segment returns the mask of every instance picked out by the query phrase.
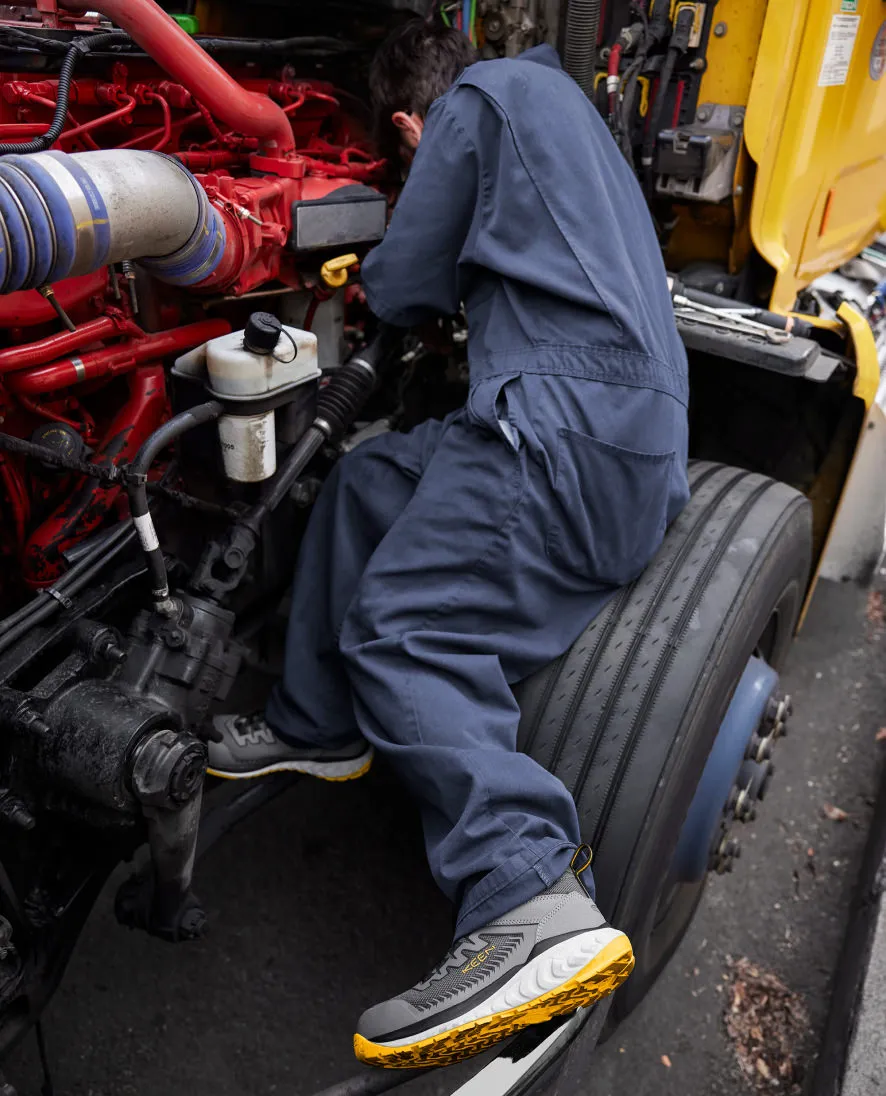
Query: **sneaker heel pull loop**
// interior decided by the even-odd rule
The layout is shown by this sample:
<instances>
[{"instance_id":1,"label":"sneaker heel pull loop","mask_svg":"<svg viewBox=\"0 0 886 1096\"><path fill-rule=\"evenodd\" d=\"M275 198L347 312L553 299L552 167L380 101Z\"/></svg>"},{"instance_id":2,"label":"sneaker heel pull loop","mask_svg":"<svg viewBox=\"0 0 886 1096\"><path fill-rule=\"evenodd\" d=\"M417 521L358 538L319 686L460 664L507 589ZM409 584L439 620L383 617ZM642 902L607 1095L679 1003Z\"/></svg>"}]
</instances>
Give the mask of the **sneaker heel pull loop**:
<instances>
[{"instance_id":1,"label":"sneaker heel pull loop","mask_svg":"<svg viewBox=\"0 0 886 1096\"><path fill-rule=\"evenodd\" d=\"M587 888L584 887L584 882L581 878L582 873L591 866L593 859L593 852L591 847L588 843L583 843L576 848L570 863L570 868L587 893Z\"/></svg>"}]
</instances>

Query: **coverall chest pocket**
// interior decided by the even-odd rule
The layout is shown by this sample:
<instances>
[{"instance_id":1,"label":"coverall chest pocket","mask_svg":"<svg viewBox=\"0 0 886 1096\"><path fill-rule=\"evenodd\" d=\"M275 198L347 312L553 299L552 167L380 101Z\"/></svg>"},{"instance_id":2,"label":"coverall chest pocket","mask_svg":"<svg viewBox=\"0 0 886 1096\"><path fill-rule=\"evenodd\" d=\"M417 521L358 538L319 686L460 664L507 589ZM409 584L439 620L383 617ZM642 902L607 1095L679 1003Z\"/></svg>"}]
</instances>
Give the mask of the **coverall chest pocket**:
<instances>
[{"instance_id":1,"label":"coverall chest pocket","mask_svg":"<svg viewBox=\"0 0 886 1096\"><path fill-rule=\"evenodd\" d=\"M629 583L638 576L661 543L666 529L674 452L651 454L634 451L567 428L559 429L552 514L545 545L549 558L558 566L583 577L619 586Z\"/></svg>"}]
</instances>

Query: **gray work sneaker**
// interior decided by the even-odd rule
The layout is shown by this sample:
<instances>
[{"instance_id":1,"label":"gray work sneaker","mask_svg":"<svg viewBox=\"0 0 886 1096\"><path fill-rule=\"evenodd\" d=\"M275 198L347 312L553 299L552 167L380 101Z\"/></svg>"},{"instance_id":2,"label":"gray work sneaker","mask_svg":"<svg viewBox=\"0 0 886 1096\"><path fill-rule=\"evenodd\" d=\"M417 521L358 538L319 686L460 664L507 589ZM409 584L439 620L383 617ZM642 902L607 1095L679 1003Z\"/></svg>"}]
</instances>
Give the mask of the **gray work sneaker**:
<instances>
[{"instance_id":1,"label":"gray work sneaker","mask_svg":"<svg viewBox=\"0 0 886 1096\"><path fill-rule=\"evenodd\" d=\"M360 1018L353 1045L358 1060L394 1068L451 1064L478 1053L525 1027L586 1006L614 991L629 975L635 962L627 935L609 926L570 868L550 889L460 940L425 980L396 997L371 1008Z\"/></svg>"},{"instance_id":2,"label":"gray work sneaker","mask_svg":"<svg viewBox=\"0 0 886 1096\"><path fill-rule=\"evenodd\" d=\"M208 744L208 772L212 775L228 779L244 779L282 772L300 772L330 781L344 781L362 776L370 769L374 750L363 738L338 749L292 745L278 738L267 724L261 712L248 715L222 714L212 720L217 740Z\"/></svg>"}]
</instances>

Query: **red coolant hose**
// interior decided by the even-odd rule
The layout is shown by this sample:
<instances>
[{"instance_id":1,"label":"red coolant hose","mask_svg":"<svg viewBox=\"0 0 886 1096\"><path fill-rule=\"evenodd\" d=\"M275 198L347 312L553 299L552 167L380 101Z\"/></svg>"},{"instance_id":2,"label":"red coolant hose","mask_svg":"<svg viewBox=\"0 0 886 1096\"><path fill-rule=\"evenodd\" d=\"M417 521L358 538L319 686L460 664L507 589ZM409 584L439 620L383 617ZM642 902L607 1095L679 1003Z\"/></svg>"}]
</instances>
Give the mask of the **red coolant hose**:
<instances>
[{"instance_id":1,"label":"red coolant hose","mask_svg":"<svg viewBox=\"0 0 886 1096\"><path fill-rule=\"evenodd\" d=\"M267 96L247 91L221 68L154 0L90 0L79 3L75 0L62 0L61 6L74 11L95 10L107 17L124 30L170 75L182 84L216 116L239 133L260 138L264 154L277 157L293 152L295 147L290 122L283 110ZM33 7L38 0L25 0Z\"/></svg>"},{"instance_id":2,"label":"red coolant hose","mask_svg":"<svg viewBox=\"0 0 886 1096\"><path fill-rule=\"evenodd\" d=\"M230 331L230 324L223 320L207 320L134 339L98 350L85 352L81 356L65 358L20 372L6 374L4 379L8 388L16 393L35 395L67 387L96 378L130 371L140 364L157 360L183 352Z\"/></svg>"},{"instance_id":3,"label":"red coolant hose","mask_svg":"<svg viewBox=\"0 0 886 1096\"><path fill-rule=\"evenodd\" d=\"M0 374L29 368L50 362L96 342L110 337L126 335L137 338L143 338L145 334L134 322L122 318L103 316L80 325L74 330L51 335L41 340L12 347L0 351Z\"/></svg>"}]
</instances>

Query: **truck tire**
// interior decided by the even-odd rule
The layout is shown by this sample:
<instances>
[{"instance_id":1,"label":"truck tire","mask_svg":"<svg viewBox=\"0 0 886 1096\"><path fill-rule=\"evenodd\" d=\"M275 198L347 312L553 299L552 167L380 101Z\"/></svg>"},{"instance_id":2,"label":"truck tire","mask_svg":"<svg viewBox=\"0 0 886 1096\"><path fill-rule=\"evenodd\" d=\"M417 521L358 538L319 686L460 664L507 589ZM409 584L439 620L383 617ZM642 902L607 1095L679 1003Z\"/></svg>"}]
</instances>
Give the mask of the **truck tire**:
<instances>
[{"instance_id":1,"label":"truck tire","mask_svg":"<svg viewBox=\"0 0 886 1096\"><path fill-rule=\"evenodd\" d=\"M798 491L761 475L704 461L690 465L691 498L646 571L630 586L619 591L566 654L515 688L522 712L518 745L564 781L576 800L584 839L591 844L598 902L607 917L631 936L637 961L634 973L617 995L610 1015L618 1022L642 999L672 954L689 925L705 883L674 883L670 869L684 819L736 684L753 653L779 670L790 646L807 586L811 560L811 506Z\"/></svg>"}]
</instances>

